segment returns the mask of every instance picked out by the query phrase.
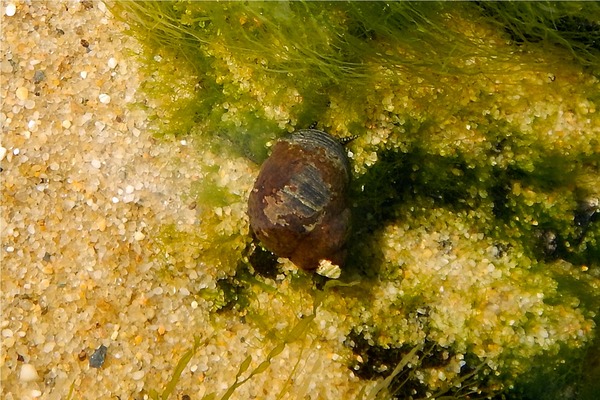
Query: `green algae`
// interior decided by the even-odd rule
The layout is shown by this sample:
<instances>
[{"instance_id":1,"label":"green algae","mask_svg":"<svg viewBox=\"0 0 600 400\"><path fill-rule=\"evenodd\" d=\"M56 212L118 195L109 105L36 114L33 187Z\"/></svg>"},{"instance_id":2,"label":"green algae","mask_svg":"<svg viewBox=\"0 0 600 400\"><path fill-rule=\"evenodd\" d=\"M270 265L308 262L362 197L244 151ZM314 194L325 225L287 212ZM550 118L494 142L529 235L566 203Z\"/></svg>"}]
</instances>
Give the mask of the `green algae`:
<instances>
[{"instance_id":1,"label":"green algae","mask_svg":"<svg viewBox=\"0 0 600 400\"><path fill-rule=\"evenodd\" d=\"M147 45L148 93L157 102L156 129L158 136L194 137L198 146L229 159L241 157L258 163L268 156L268 144L281 134L313 124L338 136L359 135L349 146L355 171L351 193L357 230L351 241L350 258L341 280L350 285L330 288L319 303L346 336L356 332L371 347L393 352L414 350L427 341L450 354L446 365L432 362L439 352L425 353L409 380L424 393L448 394L445 388L462 385L462 379L476 369L480 373L472 376L473 395L488 396L518 386L510 394L525 397L530 387L552 375L556 365L576 366L556 373L578 379L586 350L594 335L599 306L600 228L598 217L600 99L597 28L600 13L597 4L572 3L367 3L213 3L183 2L115 3L114 9L127 15L133 31ZM171 272L207 265L217 284L198 293L218 311L234 307L263 332L276 350L288 339L269 328L283 319L292 327L297 314L309 315L318 279L277 268L275 274L252 278L245 270L257 271L274 260L253 260L246 220L222 214L223 208L243 209L248 188L219 183L219 174L229 173L226 165L210 164L188 195L198 206L200 224L194 233L166 225L157 236ZM287 305L285 315L266 308L250 293L268 292L273 302ZM273 279L279 272L289 286L274 291ZM352 345L340 350L352 367ZM301 335L319 337L318 329L307 326ZM391 370L382 382L398 385ZM537 364L532 379L523 379L524 374ZM570 386L557 384L556 397ZM588 382L575 390L590 391ZM239 371L250 369L249 360Z\"/></svg>"},{"instance_id":2,"label":"green algae","mask_svg":"<svg viewBox=\"0 0 600 400\"><path fill-rule=\"evenodd\" d=\"M258 2L221 4L192 2L135 2L114 5L117 14L127 13L127 22L152 50L147 69L152 78L145 85L153 97L163 97L172 105L161 111L162 133L186 134L199 123L205 127L202 131L214 135L223 134L237 141L246 131L234 128L251 125L252 120L260 119L264 133L274 121L282 130L323 120L336 94L345 99L343 106L358 110L362 108L362 94L367 94L370 86L378 83L373 78L373 65L396 64L402 73L409 66L432 86L440 74L472 74L476 72L462 63L474 39L453 30L444 30L445 20L439 15L444 9L440 4L433 3L416 7L407 3L380 5L373 3L311 3L299 2L271 4ZM264 145L266 137L251 131L243 144L256 149L255 140ZM452 34L456 45L450 49L440 43L440 38ZM399 44L406 48L406 54L388 50ZM288 90L264 91L269 87L282 87ZM178 80L160 78L155 71L166 77L178 76ZM273 115L279 110L288 110L284 115ZM355 122L360 123L365 119L358 116ZM346 94L349 84L353 95Z\"/></svg>"},{"instance_id":3,"label":"green algae","mask_svg":"<svg viewBox=\"0 0 600 400\"><path fill-rule=\"evenodd\" d=\"M499 27L507 31L515 42L520 43L530 42L546 45L558 45L567 48L573 55L575 59L583 64L597 68L599 60L598 50L600 49L600 26L597 16L600 11L599 5L594 2L544 2L532 3L510 2L482 2L480 5L485 13L497 20Z\"/></svg>"},{"instance_id":4,"label":"green algae","mask_svg":"<svg viewBox=\"0 0 600 400\"><path fill-rule=\"evenodd\" d=\"M165 385L163 389L160 393L154 390L150 390L149 397L154 400L166 400L170 398L174 391L180 379L182 373L192 359L192 358L202 343L200 337L195 337L193 346L187 351L182 355L175 367L171 379Z\"/></svg>"}]
</instances>

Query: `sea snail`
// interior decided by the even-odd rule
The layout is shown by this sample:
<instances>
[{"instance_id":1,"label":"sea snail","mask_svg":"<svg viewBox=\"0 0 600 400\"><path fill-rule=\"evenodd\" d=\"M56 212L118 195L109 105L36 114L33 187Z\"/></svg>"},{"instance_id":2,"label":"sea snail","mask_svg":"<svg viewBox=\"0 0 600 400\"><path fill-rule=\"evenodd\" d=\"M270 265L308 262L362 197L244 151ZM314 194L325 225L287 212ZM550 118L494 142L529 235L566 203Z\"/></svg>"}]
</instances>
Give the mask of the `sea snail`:
<instances>
[{"instance_id":1,"label":"sea snail","mask_svg":"<svg viewBox=\"0 0 600 400\"><path fill-rule=\"evenodd\" d=\"M314 270L324 265L333 265L341 267L344 262L346 254L345 244L350 232L350 219L351 213L347 203L346 193L350 178L350 166L346 151L337 139L322 131L311 129L297 131L277 142L273 147L271 155L263 164L249 198L248 211L251 230L266 248L280 257L288 258L297 266L305 270Z\"/></svg>"}]
</instances>

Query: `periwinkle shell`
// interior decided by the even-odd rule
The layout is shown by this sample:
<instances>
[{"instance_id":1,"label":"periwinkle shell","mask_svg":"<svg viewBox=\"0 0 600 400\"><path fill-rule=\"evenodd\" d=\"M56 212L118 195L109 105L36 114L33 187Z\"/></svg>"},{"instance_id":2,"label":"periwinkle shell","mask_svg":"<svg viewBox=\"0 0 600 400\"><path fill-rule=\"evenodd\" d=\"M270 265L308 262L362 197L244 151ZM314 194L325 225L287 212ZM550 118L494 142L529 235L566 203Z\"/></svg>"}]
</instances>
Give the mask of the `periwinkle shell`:
<instances>
[{"instance_id":1,"label":"periwinkle shell","mask_svg":"<svg viewBox=\"0 0 600 400\"><path fill-rule=\"evenodd\" d=\"M347 203L347 190L351 174L346 151L337 139L326 133L318 130L309 129L297 131L276 143L269 158L264 162L249 198L249 206L248 211L251 229L264 246L278 256L287 258L300 268L314 271L322 260L327 260L339 266L343 265L346 254L345 244L350 232L350 219L351 213Z\"/></svg>"}]
</instances>

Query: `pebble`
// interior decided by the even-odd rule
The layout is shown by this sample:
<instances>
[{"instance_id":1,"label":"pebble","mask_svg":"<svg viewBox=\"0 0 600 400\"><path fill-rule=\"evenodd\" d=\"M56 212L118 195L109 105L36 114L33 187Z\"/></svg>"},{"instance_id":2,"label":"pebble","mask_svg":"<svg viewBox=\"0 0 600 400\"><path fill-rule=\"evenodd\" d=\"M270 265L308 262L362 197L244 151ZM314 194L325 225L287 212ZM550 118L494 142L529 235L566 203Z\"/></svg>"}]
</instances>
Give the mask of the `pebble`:
<instances>
[{"instance_id":1,"label":"pebble","mask_svg":"<svg viewBox=\"0 0 600 400\"><path fill-rule=\"evenodd\" d=\"M56 343L51 341L52 342L49 342L45 343L42 349L43 352L48 353L54 350Z\"/></svg>"},{"instance_id":2,"label":"pebble","mask_svg":"<svg viewBox=\"0 0 600 400\"><path fill-rule=\"evenodd\" d=\"M16 13L16 5L12 3L11 3L6 6L5 13L6 16L11 17L15 15Z\"/></svg>"},{"instance_id":3,"label":"pebble","mask_svg":"<svg viewBox=\"0 0 600 400\"><path fill-rule=\"evenodd\" d=\"M137 230L134 234L134 238L136 241L140 241L144 239L145 237L145 236L142 232L138 231Z\"/></svg>"},{"instance_id":4,"label":"pebble","mask_svg":"<svg viewBox=\"0 0 600 400\"><path fill-rule=\"evenodd\" d=\"M111 97L107 94L103 93L99 95L99 101L103 104L109 104L111 100Z\"/></svg>"},{"instance_id":5,"label":"pebble","mask_svg":"<svg viewBox=\"0 0 600 400\"><path fill-rule=\"evenodd\" d=\"M145 373L143 370L139 370L141 371L134 372L132 375L132 379L135 380L140 380L144 377Z\"/></svg>"},{"instance_id":6,"label":"pebble","mask_svg":"<svg viewBox=\"0 0 600 400\"><path fill-rule=\"evenodd\" d=\"M97 168L95 169L99 169L101 166L101 161L97 160L98 159L93 159L91 162L92 167Z\"/></svg>"},{"instance_id":7,"label":"pebble","mask_svg":"<svg viewBox=\"0 0 600 400\"><path fill-rule=\"evenodd\" d=\"M33 77L34 83L38 84L39 83L45 79L45 74L44 72L40 70L36 70Z\"/></svg>"},{"instance_id":8,"label":"pebble","mask_svg":"<svg viewBox=\"0 0 600 400\"><path fill-rule=\"evenodd\" d=\"M4 160L5 157L7 153L7 149L5 147L1 146L0 147L0 161Z\"/></svg>"},{"instance_id":9,"label":"pebble","mask_svg":"<svg viewBox=\"0 0 600 400\"><path fill-rule=\"evenodd\" d=\"M4 60L6 61L0 62L0 72L4 73L5 74L9 74L13 72L13 68L9 61L8 61Z\"/></svg>"},{"instance_id":10,"label":"pebble","mask_svg":"<svg viewBox=\"0 0 600 400\"><path fill-rule=\"evenodd\" d=\"M108 66L110 69L114 69L117 65L118 64L117 60L113 57L111 57L108 61Z\"/></svg>"},{"instance_id":11,"label":"pebble","mask_svg":"<svg viewBox=\"0 0 600 400\"><path fill-rule=\"evenodd\" d=\"M27 100L29 93L29 91L24 87L19 87L16 91L16 95L18 99L23 100Z\"/></svg>"},{"instance_id":12,"label":"pebble","mask_svg":"<svg viewBox=\"0 0 600 400\"><path fill-rule=\"evenodd\" d=\"M96 349L92 355L89 360L89 363L90 367L95 368L101 368L104 363L107 352L107 347L103 345L102 345L97 349Z\"/></svg>"},{"instance_id":13,"label":"pebble","mask_svg":"<svg viewBox=\"0 0 600 400\"><path fill-rule=\"evenodd\" d=\"M30 382L39 380L39 376L36 369L32 364L26 363L27 364L23 364L21 368L19 377L20 381L25 382Z\"/></svg>"}]
</instances>

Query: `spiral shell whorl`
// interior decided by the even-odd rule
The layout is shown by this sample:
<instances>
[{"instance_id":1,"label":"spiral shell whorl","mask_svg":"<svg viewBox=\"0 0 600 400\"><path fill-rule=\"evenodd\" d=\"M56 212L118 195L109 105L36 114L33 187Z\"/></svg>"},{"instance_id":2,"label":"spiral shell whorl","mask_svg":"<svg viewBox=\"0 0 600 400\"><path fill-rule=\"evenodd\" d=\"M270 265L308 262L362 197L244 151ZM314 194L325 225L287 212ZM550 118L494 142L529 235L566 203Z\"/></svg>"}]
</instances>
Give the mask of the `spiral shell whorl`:
<instances>
[{"instance_id":1,"label":"spiral shell whorl","mask_svg":"<svg viewBox=\"0 0 600 400\"><path fill-rule=\"evenodd\" d=\"M344 148L335 138L324 132L316 130L300 130L276 143L270 156L263 165L250 196L248 213L252 230L265 247L279 256L288 258L295 264L304 269L311 270L317 268L321 260L328 260L337 265L343 264L345 257L345 243L350 231L350 211L346 202L346 192L350 177L350 165Z\"/></svg>"}]
</instances>

